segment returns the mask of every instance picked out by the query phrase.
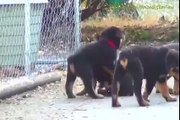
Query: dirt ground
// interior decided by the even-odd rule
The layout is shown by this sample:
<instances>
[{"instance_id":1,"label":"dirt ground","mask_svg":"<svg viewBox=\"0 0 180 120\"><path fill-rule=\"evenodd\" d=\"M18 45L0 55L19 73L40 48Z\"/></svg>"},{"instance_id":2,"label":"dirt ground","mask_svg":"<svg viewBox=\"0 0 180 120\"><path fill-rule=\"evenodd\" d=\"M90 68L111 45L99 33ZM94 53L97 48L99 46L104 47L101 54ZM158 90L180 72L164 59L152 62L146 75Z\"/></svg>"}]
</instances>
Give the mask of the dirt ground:
<instances>
[{"instance_id":1,"label":"dirt ground","mask_svg":"<svg viewBox=\"0 0 180 120\"><path fill-rule=\"evenodd\" d=\"M143 119L150 120L179 120L179 97L177 102L168 103L162 98L160 94L156 94L154 90L150 98L151 98L150 105L152 106L146 107L139 107L136 101L135 96L129 97L122 97L118 99L121 101L122 107L118 108L111 108L111 98L107 97L104 99L96 100L98 99L92 99L86 96L78 97L74 99L67 99L64 89L65 80L66 72L64 72L61 81L54 83L49 84L42 87L38 87L37 89L14 96L5 100L0 100L0 120L98 120L105 119L103 120L111 119L134 120L145 120ZM83 86L79 78L75 83L74 92L80 91ZM172 85L173 80L169 80L170 87Z\"/></svg>"}]
</instances>

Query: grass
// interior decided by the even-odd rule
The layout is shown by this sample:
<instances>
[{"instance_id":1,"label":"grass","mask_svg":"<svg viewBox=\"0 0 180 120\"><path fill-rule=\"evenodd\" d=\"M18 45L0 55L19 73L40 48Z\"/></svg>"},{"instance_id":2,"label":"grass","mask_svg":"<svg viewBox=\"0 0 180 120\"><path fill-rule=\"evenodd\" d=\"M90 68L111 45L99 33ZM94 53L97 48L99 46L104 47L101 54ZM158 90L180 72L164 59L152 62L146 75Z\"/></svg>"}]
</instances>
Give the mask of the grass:
<instances>
[{"instance_id":1,"label":"grass","mask_svg":"<svg viewBox=\"0 0 180 120\"><path fill-rule=\"evenodd\" d=\"M153 40L153 36L154 37L150 31L148 31L140 29L136 30L137 29L130 29L130 30L126 32L126 36L128 36L126 39L126 41L130 41L133 40L135 42L142 40L143 41L149 40L147 41L152 40Z\"/></svg>"},{"instance_id":2,"label":"grass","mask_svg":"<svg viewBox=\"0 0 180 120\"><path fill-rule=\"evenodd\" d=\"M112 26L112 25L121 27L125 27L130 26L130 27L135 26L142 26L146 27L150 26L159 24L158 23L158 20L152 17L148 17L148 15L146 19L146 17L142 20L126 19L122 19L117 17L111 16L107 16L109 17L103 18L100 20L89 20L82 23L83 26L90 26L90 25L98 27L104 26L105 27Z\"/></svg>"},{"instance_id":3,"label":"grass","mask_svg":"<svg viewBox=\"0 0 180 120\"><path fill-rule=\"evenodd\" d=\"M124 29L126 36L126 42L130 42L149 41L170 41L174 40L179 41L179 29L177 21L176 23L168 22L169 21L160 22L156 19L152 17L146 17L142 20L123 19L118 18L113 16L109 16L100 20L90 20L82 22L82 40L85 41L91 41L95 39L93 38L95 34L99 34L101 31L110 26L116 26Z\"/></svg>"}]
</instances>

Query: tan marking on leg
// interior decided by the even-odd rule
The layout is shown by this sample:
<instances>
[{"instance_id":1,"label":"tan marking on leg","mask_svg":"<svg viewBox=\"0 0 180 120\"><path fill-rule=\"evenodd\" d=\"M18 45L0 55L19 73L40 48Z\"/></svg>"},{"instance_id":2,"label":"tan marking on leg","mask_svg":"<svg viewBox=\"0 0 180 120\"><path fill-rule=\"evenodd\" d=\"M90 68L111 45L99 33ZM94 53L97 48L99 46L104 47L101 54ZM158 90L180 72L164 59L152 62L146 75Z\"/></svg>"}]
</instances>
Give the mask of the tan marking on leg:
<instances>
[{"instance_id":1,"label":"tan marking on leg","mask_svg":"<svg viewBox=\"0 0 180 120\"><path fill-rule=\"evenodd\" d=\"M120 65L122 65L122 67L126 70L128 63L128 59L126 58L122 58L120 61Z\"/></svg>"},{"instance_id":2,"label":"tan marking on leg","mask_svg":"<svg viewBox=\"0 0 180 120\"><path fill-rule=\"evenodd\" d=\"M169 72L169 75L174 77L175 80L174 81L173 93L176 95L179 95L179 73L175 72L174 71L172 67Z\"/></svg>"},{"instance_id":3,"label":"tan marking on leg","mask_svg":"<svg viewBox=\"0 0 180 120\"><path fill-rule=\"evenodd\" d=\"M171 101L176 101L177 99L176 98L171 96L169 93L169 89L167 85L167 81L166 81L162 83L159 83L159 89L162 95L166 100L166 101L170 102Z\"/></svg>"},{"instance_id":4,"label":"tan marking on leg","mask_svg":"<svg viewBox=\"0 0 180 120\"><path fill-rule=\"evenodd\" d=\"M155 86L156 90L156 93L160 93L159 83L157 82ZM169 93L172 94L173 94L173 89L169 87L168 86L169 90Z\"/></svg>"},{"instance_id":5,"label":"tan marking on leg","mask_svg":"<svg viewBox=\"0 0 180 120\"><path fill-rule=\"evenodd\" d=\"M174 76L175 80L179 82L179 73L174 73L173 78Z\"/></svg>"},{"instance_id":6,"label":"tan marking on leg","mask_svg":"<svg viewBox=\"0 0 180 120\"><path fill-rule=\"evenodd\" d=\"M157 83L155 84L156 92L156 93L160 93L159 86L159 84Z\"/></svg>"},{"instance_id":7,"label":"tan marking on leg","mask_svg":"<svg viewBox=\"0 0 180 120\"><path fill-rule=\"evenodd\" d=\"M174 68L172 68L170 69L168 74L170 75L168 76L173 76L178 82L179 80L179 73L176 72L172 69Z\"/></svg>"},{"instance_id":8,"label":"tan marking on leg","mask_svg":"<svg viewBox=\"0 0 180 120\"><path fill-rule=\"evenodd\" d=\"M71 64L70 65L70 71L73 73L75 73L75 67L73 63Z\"/></svg>"},{"instance_id":9,"label":"tan marking on leg","mask_svg":"<svg viewBox=\"0 0 180 120\"><path fill-rule=\"evenodd\" d=\"M170 68L169 73L168 71L169 76L173 76L174 75L173 68Z\"/></svg>"},{"instance_id":10,"label":"tan marking on leg","mask_svg":"<svg viewBox=\"0 0 180 120\"><path fill-rule=\"evenodd\" d=\"M175 80L174 81L173 93L176 95L179 95L179 81Z\"/></svg>"}]
</instances>

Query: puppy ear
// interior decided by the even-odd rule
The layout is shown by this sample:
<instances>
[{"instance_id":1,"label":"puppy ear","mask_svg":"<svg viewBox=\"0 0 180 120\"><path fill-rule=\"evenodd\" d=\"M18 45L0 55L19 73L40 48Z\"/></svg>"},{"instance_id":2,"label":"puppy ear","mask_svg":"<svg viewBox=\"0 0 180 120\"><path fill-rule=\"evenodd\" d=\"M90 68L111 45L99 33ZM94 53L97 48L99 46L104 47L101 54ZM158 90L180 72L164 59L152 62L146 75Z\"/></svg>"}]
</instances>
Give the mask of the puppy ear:
<instances>
[{"instance_id":1,"label":"puppy ear","mask_svg":"<svg viewBox=\"0 0 180 120\"><path fill-rule=\"evenodd\" d=\"M125 58L121 58L120 60L120 64L126 71L128 64L128 59L124 57Z\"/></svg>"}]
</instances>

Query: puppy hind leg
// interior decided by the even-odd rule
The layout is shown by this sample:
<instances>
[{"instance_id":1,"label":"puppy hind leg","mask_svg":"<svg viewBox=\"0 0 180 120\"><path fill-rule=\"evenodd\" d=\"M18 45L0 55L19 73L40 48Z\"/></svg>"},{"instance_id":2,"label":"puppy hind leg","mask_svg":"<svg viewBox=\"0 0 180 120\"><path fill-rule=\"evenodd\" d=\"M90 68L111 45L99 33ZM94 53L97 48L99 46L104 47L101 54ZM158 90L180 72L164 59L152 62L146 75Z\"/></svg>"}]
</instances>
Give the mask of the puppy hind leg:
<instances>
[{"instance_id":1,"label":"puppy hind leg","mask_svg":"<svg viewBox=\"0 0 180 120\"><path fill-rule=\"evenodd\" d=\"M75 94L74 96L72 89L73 89L74 82L76 78L76 75L73 73L72 72L68 66L67 77L65 87L67 96L69 97L67 98L75 98Z\"/></svg>"},{"instance_id":2,"label":"puppy hind leg","mask_svg":"<svg viewBox=\"0 0 180 120\"><path fill-rule=\"evenodd\" d=\"M160 92L159 88L160 90L159 85L157 82L155 86L156 89L156 93L160 93ZM175 92L173 91L175 90L169 87L169 92L170 94L174 94ZM174 87L175 87L175 86L174 85Z\"/></svg>"},{"instance_id":3,"label":"puppy hind leg","mask_svg":"<svg viewBox=\"0 0 180 120\"><path fill-rule=\"evenodd\" d=\"M156 90L156 93L160 93L159 83L157 82L155 86ZM168 86L169 88L169 92L170 94L174 94L174 90Z\"/></svg>"}]
</instances>

